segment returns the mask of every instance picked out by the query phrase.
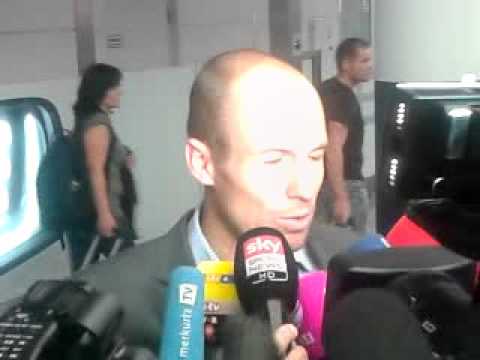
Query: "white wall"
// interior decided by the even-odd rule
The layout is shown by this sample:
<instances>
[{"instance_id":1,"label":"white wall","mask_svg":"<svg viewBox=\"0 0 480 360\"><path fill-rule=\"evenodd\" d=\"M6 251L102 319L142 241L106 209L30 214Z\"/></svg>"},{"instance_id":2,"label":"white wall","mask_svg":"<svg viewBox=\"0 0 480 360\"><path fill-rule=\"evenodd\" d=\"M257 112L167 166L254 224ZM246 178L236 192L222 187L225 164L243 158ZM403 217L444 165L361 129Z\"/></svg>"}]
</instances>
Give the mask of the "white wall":
<instances>
[{"instance_id":1,"label":"white wall","mask_svg":"<svg viewBox=\"0 0 480 360\"><path fill-rule=\"evenodd\" d=\"M0 5L0 45L3 53L0 59L0 83L14 83L33 82L77 76L76 42L74 28L73 0L1 0ZM97 60L110 63L119 67L124 71L138 71L168 66L170 62L170 33L172 29L167 20L167 0L94 0L94 14L93 19ZM178 45L179 61L180 65L200 64L213 55L232 48L251 47L269 50L268 0L178 0ZM107 48L107 37L113 34L120 34L123 41L123 47L116 49Z\"/></svg>"},{"instance_id":2,"label":"white wall","mask_svg":"<svg viewBox=\"0 0 480 360\"><path fill-rule=\"evenodd\" d=\"M113 64L119 67L124 71L137 71L168 66L169 62L168 26L166 12L166 0L95 0L94 13L97 60ZM107 35L120 34L123 40L123 47L118 49L107 48Z\"/></svg>"},{"instance_id":3,"label":"white wall","mask_svg":"<svg viewBox=\"0 0 480 360\"><path fill-rule=\"evenodd\" d=\"M340 33L341 38L354 37L358 37L366 39L369 39L371 35L370 19L371 5L372 0L341 0Z\"/></svg>"},{"instance_id":4,"label":"white wall","mask_svg":"<svg viewBox=\"0 0 480 360\"><path fill-rule=\"evenodd\" d=\"M68 129L72 128L73 122L72 106L75 98L77 82L77 78L71 77L58 80L53 80L15 84L0 85L0 99L6 99L32 97L40 97L50 100L56 107L62 120L63 126Z\"/></svg>"},{"instance_id":5,"label":"white wall","mask_svg":"<svg viewBox=\"0 0 480 360\"><path fill-rule=\"evenodd\" d=\"M127 73L125 79L125 93L121 107L114 119L114 124L123 142L131 146L137 158L136 177L139 191L138 228L141 238L150 239L167 231L186 210L196 205L201 194L200 187L196 186L185 165L184 147L188 109L188 96L194 76L193 68L166 68L141 72Z\"/></svg>"},{"instance_id":6,"label":"white wall","mask_svg":"<svg viewBox=\"0 0 480 360\"><path fill-rule=\"evenodd\" d=\"M220 52L235 48L258 48L268 51L269 45L268 0L201 0L178 0L179 28L179 52L181 64L200 64L210 57Z\"/></svg>"},{"instance_id":7,"label":"white wall","mask_svg":"<svg viewBox=\"0 0 480 360\"><path fill-rule=\"evenodd\" d=\"M196 64L198 66L214 55L233 48L257 48L269 51L269 33L268 0L175 0L178 16L178 52L180 65ZM167 0L96 0L96 13L95 18L97 54L99 59L115 64L128 71L133 71L169 65L169 51L175 51L170 48L169 39L171 28L167 21ZM108 34L122 34L125 41L125 49L105 49L105 39Z\"/></svg>"},{"instance_id":8,"label":"white wall","mask_svg":"<svg viewBox=\"0 0 480 360\"><path fill-rule=\"evenodd\" d=\"M382 0L375 3L375 36L377 71L377 79L388 81L453 81L460 80L462 74L468 72L480 73L480 49L477 44L478 40L478 15L480 11L480 2L476 0L401 0Z\"/></svg>"},{"instance_id":9,"label":"white wall","mask_svg":"<svg viewBox=\"0 0 480 360\"><path fill-rule=\"evenodd\" d=\"M201 64L213 55L234 48L251 47L269 50L268 0L175 0L178 14L178 52L180 65ZM167 21L167 0L95 0L95 27L97 59L119 66L123 71L136 71L169 65L171 46L169 42L171 27ZM110 34L121 34L124 41L124 49L106 49L106 37Z\"/></svg>"},{"instance_id":10,"label":"white wall","mask_svg":"<svg viewBox=\"0 0 480 360\"><path fill-rule=\"evenodd\" d=\"M1 0L0 5L0 83L10 83L40 81L50 79L58 79L73 75L77 72L75 36L74 32L72 0L43 0L39 1L23 0Z\"/></svg>"},{"instance_id":11,"label":"white wall","mask_svg":"<svg viewBox=\"0 0 480 360\"><path fill-rule=\"evenodd\" d=\"M339 21L340 17L338 5L338 0L302 0L301 5L301 16L302 42L306 51L321 50L322 70L322 78L325 79L334 75L336 71L335 58L335 50L339 40Z\"/></svg>"},{"instance_id":12,"label":"white wall","mask_svg":"<svg viewBox=\"0 0 480 360\"><path fill-rule=\"evenodd\" d=\"M43 0L39 1L23 0L1 0L0 5L0 45L2 52L0 59L0 83L34 82L75 76L77 72L76 41L74 27L73 0ZM97 60L111 63L126 71L135 71L168 65L168 44L167 40L168 30L167 26L165 0L94 0L94 26L96 41ZM106 38L112 34L121 34L125 45L120 49L107 49Z\"/></svg>"}]
</instances>

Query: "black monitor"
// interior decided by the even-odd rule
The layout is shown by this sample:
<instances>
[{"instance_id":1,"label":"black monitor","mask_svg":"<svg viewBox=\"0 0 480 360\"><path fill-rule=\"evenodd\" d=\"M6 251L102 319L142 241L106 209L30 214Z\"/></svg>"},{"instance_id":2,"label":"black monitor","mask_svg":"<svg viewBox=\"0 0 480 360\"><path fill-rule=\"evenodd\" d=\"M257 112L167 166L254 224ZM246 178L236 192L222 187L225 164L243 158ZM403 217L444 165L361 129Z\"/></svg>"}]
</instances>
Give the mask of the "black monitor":
<instances>
[{"instance_id":1,"label":"black monitor","mask_svg":"<svg viewBox=\"0 0 480 360\"><path fill-rule=\"evenodd\" d=\"M376 86L376 128L377 198L377 231L385 235L392 226L405 211L408 200L447 197L459 204L472 207L479 207L480 194L477 190L480 178L480 84L448 83L395 83L377 81Z\"/></svg>"}]
</instances>

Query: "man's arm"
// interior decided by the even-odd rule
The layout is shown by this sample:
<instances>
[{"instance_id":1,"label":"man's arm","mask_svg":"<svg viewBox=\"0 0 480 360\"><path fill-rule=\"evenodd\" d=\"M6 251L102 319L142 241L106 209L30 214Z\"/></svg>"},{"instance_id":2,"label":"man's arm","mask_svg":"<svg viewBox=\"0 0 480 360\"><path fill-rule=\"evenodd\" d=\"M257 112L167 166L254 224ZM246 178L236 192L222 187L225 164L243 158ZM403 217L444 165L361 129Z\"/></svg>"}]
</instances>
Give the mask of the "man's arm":
<instances>
[{"instance_id":1,"label":"man's arm","mask_svg":"<svg viewBox=\"0 0 480 360\"><path fill-rule=\"evenodd\" d=\"M327 121L328 137L329 141L326 151L326 158L325 160L327 180L332 190L334 201L334 216L337 223L344 224L348 221L351 211L351 207L348 193L346 187L344 175L344 163L343 150L348 134L348 129L343 123L333 120Z\"/></svg>"}]
</instances>

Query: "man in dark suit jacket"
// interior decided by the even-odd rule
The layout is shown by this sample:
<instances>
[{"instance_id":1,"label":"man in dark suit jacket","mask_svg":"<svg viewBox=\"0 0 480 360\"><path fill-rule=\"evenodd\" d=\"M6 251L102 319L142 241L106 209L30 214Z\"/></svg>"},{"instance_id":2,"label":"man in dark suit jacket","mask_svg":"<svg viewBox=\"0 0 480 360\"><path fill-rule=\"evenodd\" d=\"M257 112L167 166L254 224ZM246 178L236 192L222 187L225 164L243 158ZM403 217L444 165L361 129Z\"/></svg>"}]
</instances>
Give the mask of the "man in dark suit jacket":
<instances>
[{"instance_id":1,"label":"man in dark suit jacket","mask_svg":"<svg viewBox=\"0 0 480 360\"><path fill-rule=\"evenodd\" d=\"M323 158L327 140L322 107L315 89L298 71L286 63L262 52L251 50L238 50L222 54L208 61L192 85L185 151L188 168L192 174L204 187L203 202L196 208L186 213L166 235L136 247L102 263L93 266L77 276L88 281L101 290L116 293L126 312L123 331L130 344L144 346L157 353L159 347L167 281L170 271L180 265L194 265L203 260L233 260L236 238L245 231L258 226L269 226L280 230L286 237L303 271L324 268L330 256L355 242L355 235L343 229L311 226L318 191L323 181L324 171ZM304 348L294 348L286 359L305 359Z\"/></svg>"}]
</instances>

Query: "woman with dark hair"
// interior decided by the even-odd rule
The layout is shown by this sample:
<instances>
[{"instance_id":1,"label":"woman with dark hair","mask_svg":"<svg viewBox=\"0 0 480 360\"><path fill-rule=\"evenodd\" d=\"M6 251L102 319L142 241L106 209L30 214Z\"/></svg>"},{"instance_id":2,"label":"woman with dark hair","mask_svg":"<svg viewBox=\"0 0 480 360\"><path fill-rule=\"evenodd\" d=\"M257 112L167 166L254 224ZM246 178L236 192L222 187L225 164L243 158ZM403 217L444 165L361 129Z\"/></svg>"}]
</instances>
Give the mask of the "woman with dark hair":
<instances>
[{"instance_id":1,"label":"woman with dark hair","mask_svg":"<svg viewBox=\"0 0 480 360\"><path fill-rule=\"evenodd\" d=\"M133 242L136 237L133 227L133 208L136 201L135 189L130 167L130 153L125 146L121 144L112 126L110 115L120 104L122 74L119 69L107 64L98 63L90 66L84 73L79 86L76 101L73 107L75 121L73 137L77 146L81 168L92 196L93 204L92 215L89 219L75 227L70 234L72 270L78 270L82 264L95 236L100 236L100 244L92 260L96 261L101 254L108 256L118 236L123 239L122 248L133 246Z\"/></svg>"}]
</instances>

